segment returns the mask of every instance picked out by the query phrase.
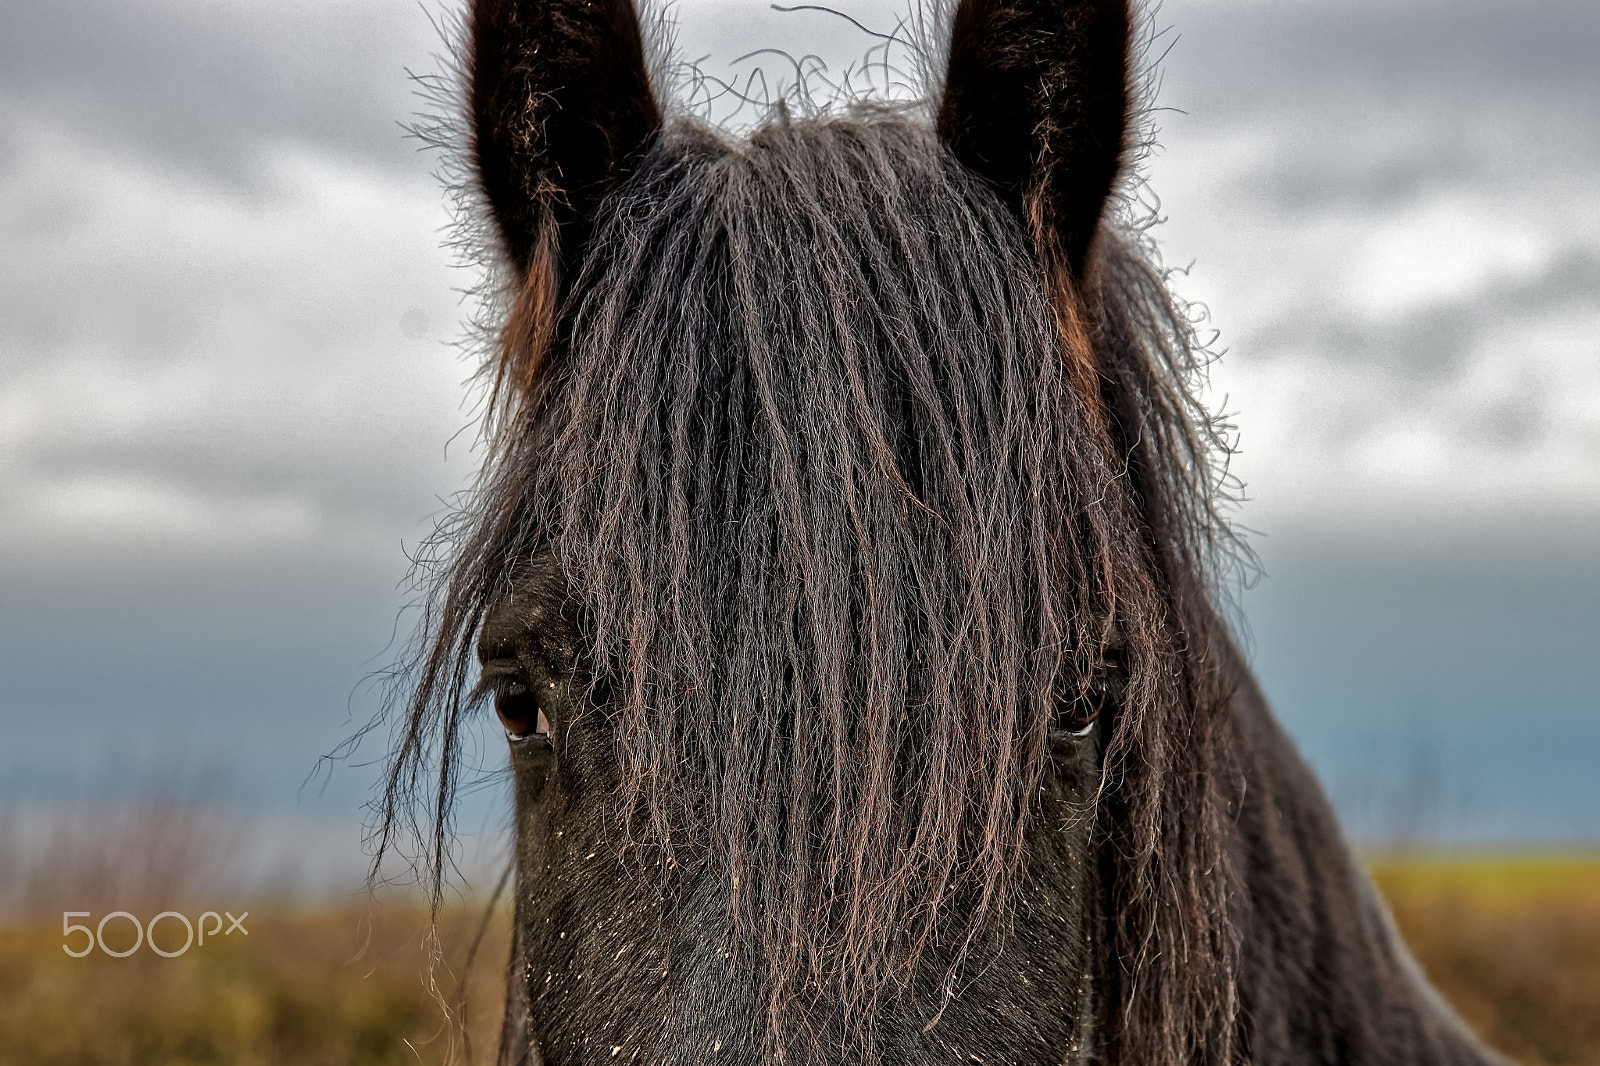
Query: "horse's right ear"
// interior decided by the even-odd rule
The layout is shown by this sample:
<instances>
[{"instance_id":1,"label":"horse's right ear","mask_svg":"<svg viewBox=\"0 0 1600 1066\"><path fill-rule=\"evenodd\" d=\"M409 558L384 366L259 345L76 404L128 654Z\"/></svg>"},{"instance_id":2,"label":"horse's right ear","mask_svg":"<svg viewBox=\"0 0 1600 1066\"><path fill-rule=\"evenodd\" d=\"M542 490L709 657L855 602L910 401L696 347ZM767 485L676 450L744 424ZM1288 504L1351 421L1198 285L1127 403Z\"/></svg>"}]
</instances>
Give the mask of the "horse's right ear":
<instances>
[{"instance_id":1,"label":"horse's right ear","mask_svg":"<svg viewBox=\"0 0 1600 1066\"><path fill-rule=\"evenodd\" d=\"M625 177L661 126L661 112L652 92L640 25L632 0L474 0L470 20L468 83L473 164L499 233L501 249L515 270L518 292L502 333L489 404L496 411L531 387L551 350L563 288L591 235L600 201Z\"/></svg>"},{"instance_id":2,"label":"horse's right ear","mask_svg":"<svg viewBox=\"0 0 1600 1066\"><path fill-rule=\"evenodd\" d=\"M588 237L599 201L624 177L661 125L661 113L651 89L640 24L631 0L474 0L470 18L469 97L473 163L499 232L504 253L522 278L552 269L558 279L563 263L574 263Z\"/></svg>"}]
</instances>

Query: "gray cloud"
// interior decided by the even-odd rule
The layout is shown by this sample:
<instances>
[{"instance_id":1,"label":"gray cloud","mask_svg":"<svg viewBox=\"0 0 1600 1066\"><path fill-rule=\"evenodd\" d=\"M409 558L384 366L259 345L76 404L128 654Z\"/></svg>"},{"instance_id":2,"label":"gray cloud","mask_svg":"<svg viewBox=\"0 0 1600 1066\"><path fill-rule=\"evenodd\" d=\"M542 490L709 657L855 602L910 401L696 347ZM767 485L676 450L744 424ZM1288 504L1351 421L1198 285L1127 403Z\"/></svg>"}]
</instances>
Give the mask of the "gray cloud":
<instances>
[{"instance_id":1,"label":"gray cloud","mask_svg":"<svg viewBox=\"0 0 1600 1066\"><path fill-rule=\"evenodd\" d=\"M1524 188L1591 180L1600 144L1592 131L1600 128L1600 8L1586 2L1509 3L1475 0L1450 3L1211 5L1181 1L1164 6L1157 18L1173 25L1160 102L1183 113L1157 112L1157 120L1178 137L1203 139L1241 126L1273 139L1273 151L1240 176L1241 188L1262 209L1300 213L1318 207L1364 210L1410 200L1442 184L1506 183Z\"/></svg>"},{"instance_id":2,"label":"gray cloud","mask_svg":"<svg viewBox=\"0 0 1600 1066\"><path fill-rule=\"evenodd\" d=\"M1458 300L1426 305L1385 320L1362 320L1341 308L1318 305L1313 295L1293 314L1249 328L1248 359L1292 359L1311 347L1328 359L1355 364L1377 364L1417 382L1445 377L1471 355L1475 339L1486 329L1506 322L1539 318L1574 306L1589 311L1600 297L1600 246L1571 248L1533 275L1490 284ZM1600 336L1573 336L1573 344L1600 345Z\"/></svg>"},{"instance_id":3,"label":"gray cloud","mask_svg":"<svg viewBox=\"0 0 1600 1066\"><path fill-rule=\"evenodd\" d=\"M1302 103L1376 94L1386 97L1394 109L1404 109L1417 89L1468 94L1462 104L1476 104L1517 91L1545 92L1554 101L1577 88L1600 85L1600 73L1593 61L1595 41L1600 40L1600 10L1585 0L1535 0L1521 4L1504 0L1418 0L1391 2L1213 4L1191 0L1173 0L1157 13L1158 24L1170 24L1181 39L1168 75L1194 87L1196 105L1213 112L1297 110ZM1464 127L1472 121L1469 106L1457 118Z\"/></svg>"},{"instance_id":4,"label":"gray cloud","mask_svg":"<svg viewBox=\"0 0 1600 1066\"><path fill-rule=\"evenodd\" d=\"M439 45L421 7L367 0L334 4L291 2L262 5L158 3L153 0L25 0L10 7L0 48L0 90L11 116L46 114L69 120L93 136L209 174L222 185L238 186L255 180L263 155L285 144L307 145L340 159L403 169L412 149L402 142L397 124L416 108L403 72L406 65L427 70Z\"/></svg>"},{"instance_id":5,"label":"gray cloud","mask_svg":"<svg viewBox=\"0 0 1600 1066\"><path fill-rule=\"evenodd\" d=\"M1600 215L1600 141L1590 131L1600 128L1600 8L1580 3L1206 4L1174 0L1161 14L1181 31L1168 60L1161 99L1164 146L1150 164L1150 179L1172 221L1157 231L1172 262L1197 264L1177 287L1208 304L1228 355L1212 374L1216 390L1238 414L1244 449L1235 467L1251 485L1257 522L1355 510L1379 525L1400 501L1426 501L1431 514L1487 521L1498 509L1592 514L1600 503L1600 442L1591 410L1600 404Z\"/></svg>"}]
</instances>

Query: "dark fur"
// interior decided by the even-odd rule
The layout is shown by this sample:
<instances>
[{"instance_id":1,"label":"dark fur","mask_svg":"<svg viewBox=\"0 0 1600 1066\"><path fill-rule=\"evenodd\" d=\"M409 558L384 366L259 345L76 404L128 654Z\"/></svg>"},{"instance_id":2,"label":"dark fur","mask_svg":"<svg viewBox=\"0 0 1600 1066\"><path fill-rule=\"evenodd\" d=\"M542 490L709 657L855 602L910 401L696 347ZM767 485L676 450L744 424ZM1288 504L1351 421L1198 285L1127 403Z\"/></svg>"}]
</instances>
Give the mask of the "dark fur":
<instances>
[{"instance_id":1,"label":"dark fur","mask_svg":"<svg viewBox=\"0 0 1600 1066\"><path fill-rule=\"evenodd\" d=\"M1028 219L1036 241L1048 234L1069 274L1077 278L1087 264L1102 212L1118 176L1132 101L1128 66L1132 28L1131 12L1125 0L1053 0L1025 5L994 0L966 0L955 7L944 90L937 111L936 130L960 161L987 178L1019 217Z\"/></svg>"},{"instance_id":2,"label":"dark fur","mask_svg":"<svg viewBox=\"0 0 1600 1066\"><path fill-rule=\"evenodd\" d=\"M437 744L440 764L431 860L440 869L474 651L490 691L514 681L538 693L554 742L513 740L518 848L517 928L503 1061L1011 1063L1488 1062L1414 973L1308 775L1271 720L1209 599L1213 566L1230 541L1214 510L1219 442L1190 390L1192 338L1137 236L1100 222L1127 140L1129 10L1120 3L961 4L934 129L885 112L770 125L734 145L687 121L658 128L633 15L623 3L481 2L471 56L476 160L520 287L495 372L505 413L482 485L457 526L387 795L391 826ZM1061 727L1102 704L1100 728L1075 738Z\"/></svg>"},{"instance_id":3,"label":"dark fur","mask_svg":"<svg viewBox=\"0 0 1600 1066\"><path fill-rule=\"evenodd\" d=\"M629 0L592 0L535 4L506 0L483 0L472 7L469 103L476 161L484 195L498 225L505 253L522 273L527 273L553 227L560 234L556 244L568 251L582 248L600 200L627 172L638 151L662 120L651 91L639 24Z\"/></svg>"}]
</instances>

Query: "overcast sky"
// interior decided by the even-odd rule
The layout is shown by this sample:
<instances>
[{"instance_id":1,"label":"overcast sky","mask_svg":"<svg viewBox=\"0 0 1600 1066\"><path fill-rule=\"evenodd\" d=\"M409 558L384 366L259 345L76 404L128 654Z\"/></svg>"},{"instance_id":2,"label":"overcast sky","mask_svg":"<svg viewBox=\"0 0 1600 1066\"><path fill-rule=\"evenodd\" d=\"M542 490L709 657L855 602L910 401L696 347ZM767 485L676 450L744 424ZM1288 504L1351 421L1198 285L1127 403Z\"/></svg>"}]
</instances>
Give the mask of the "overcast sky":
<instances>
[{"instance_id":1,"label":"overcast sky","mask_svg":"<svg viewBox=\"0 0 1600 1066\"><path fill-rule=\"evenodd\" d=\"M353 819L372 769L342 768L321 800L296 791L307 770L373 708L361 678L389 658L407 555L475 466L466 363L454 348L472 279L442 247L449 218L430 155L401 132L420 105L405 74L440 70L430 9L398 0L8 0L0 55L0 803L60 802L118 789L173 758L221 768L242 803ZM1600 567L1592 545L1600 488L1600 4L1572 2L1169 0L1159 13L1161 146L1147 168L1167 222L1158 232L1183 294L1208 305L1223 350L1210 394L1238 423L1248 525L1270 576L1245 599L1252 645L1271 694L1350 816L1384 832L1369 807L1430 758L1442 801L1468 811L1438 831L1468 837L1600 834L1600 801L1575 753L1600 741ZM869 43L826 14L772 12L758 0L688 0L677 7L681 51L715 73L740 52L772 44L841 61ZM887 29L891 4L844 6L848 13Z\"/></svg>"}]
</instances>

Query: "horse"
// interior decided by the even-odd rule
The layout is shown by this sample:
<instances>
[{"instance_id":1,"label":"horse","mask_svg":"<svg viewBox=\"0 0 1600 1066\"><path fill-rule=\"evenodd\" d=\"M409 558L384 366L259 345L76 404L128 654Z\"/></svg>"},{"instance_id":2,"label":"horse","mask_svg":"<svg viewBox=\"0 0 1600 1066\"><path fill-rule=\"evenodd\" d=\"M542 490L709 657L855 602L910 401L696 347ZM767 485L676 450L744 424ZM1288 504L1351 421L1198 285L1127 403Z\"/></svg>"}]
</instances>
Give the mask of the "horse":
<instances>
[{"instance_id":1,"label":"horse","mask_svg":"<svg viewBox=\"0 0 1600 1066\"><path fill-rule=\"evenodd\" d=\"M465 160L507 293L488 360L488 459L468 502L447 528L410 693L387 771L380 853L410 817L438 878L449 861L448 813L469 718L491 700L507 736L514 815L513 930L501 1048L502 1066L1106 1064L1498 1064L1427 983L1346 843L1320 788L1267 707L1220 604L1219 576L1240 550L1223 513L1227 436L1194 395L1205 352L1124 195L1141 141L1137 12L1127 0L960 0L945 14L924 100L794 114L782 107L740 137L664 106L651 46L632 0L473 0L463 47Z\"/></svg>"}]
</instances>

